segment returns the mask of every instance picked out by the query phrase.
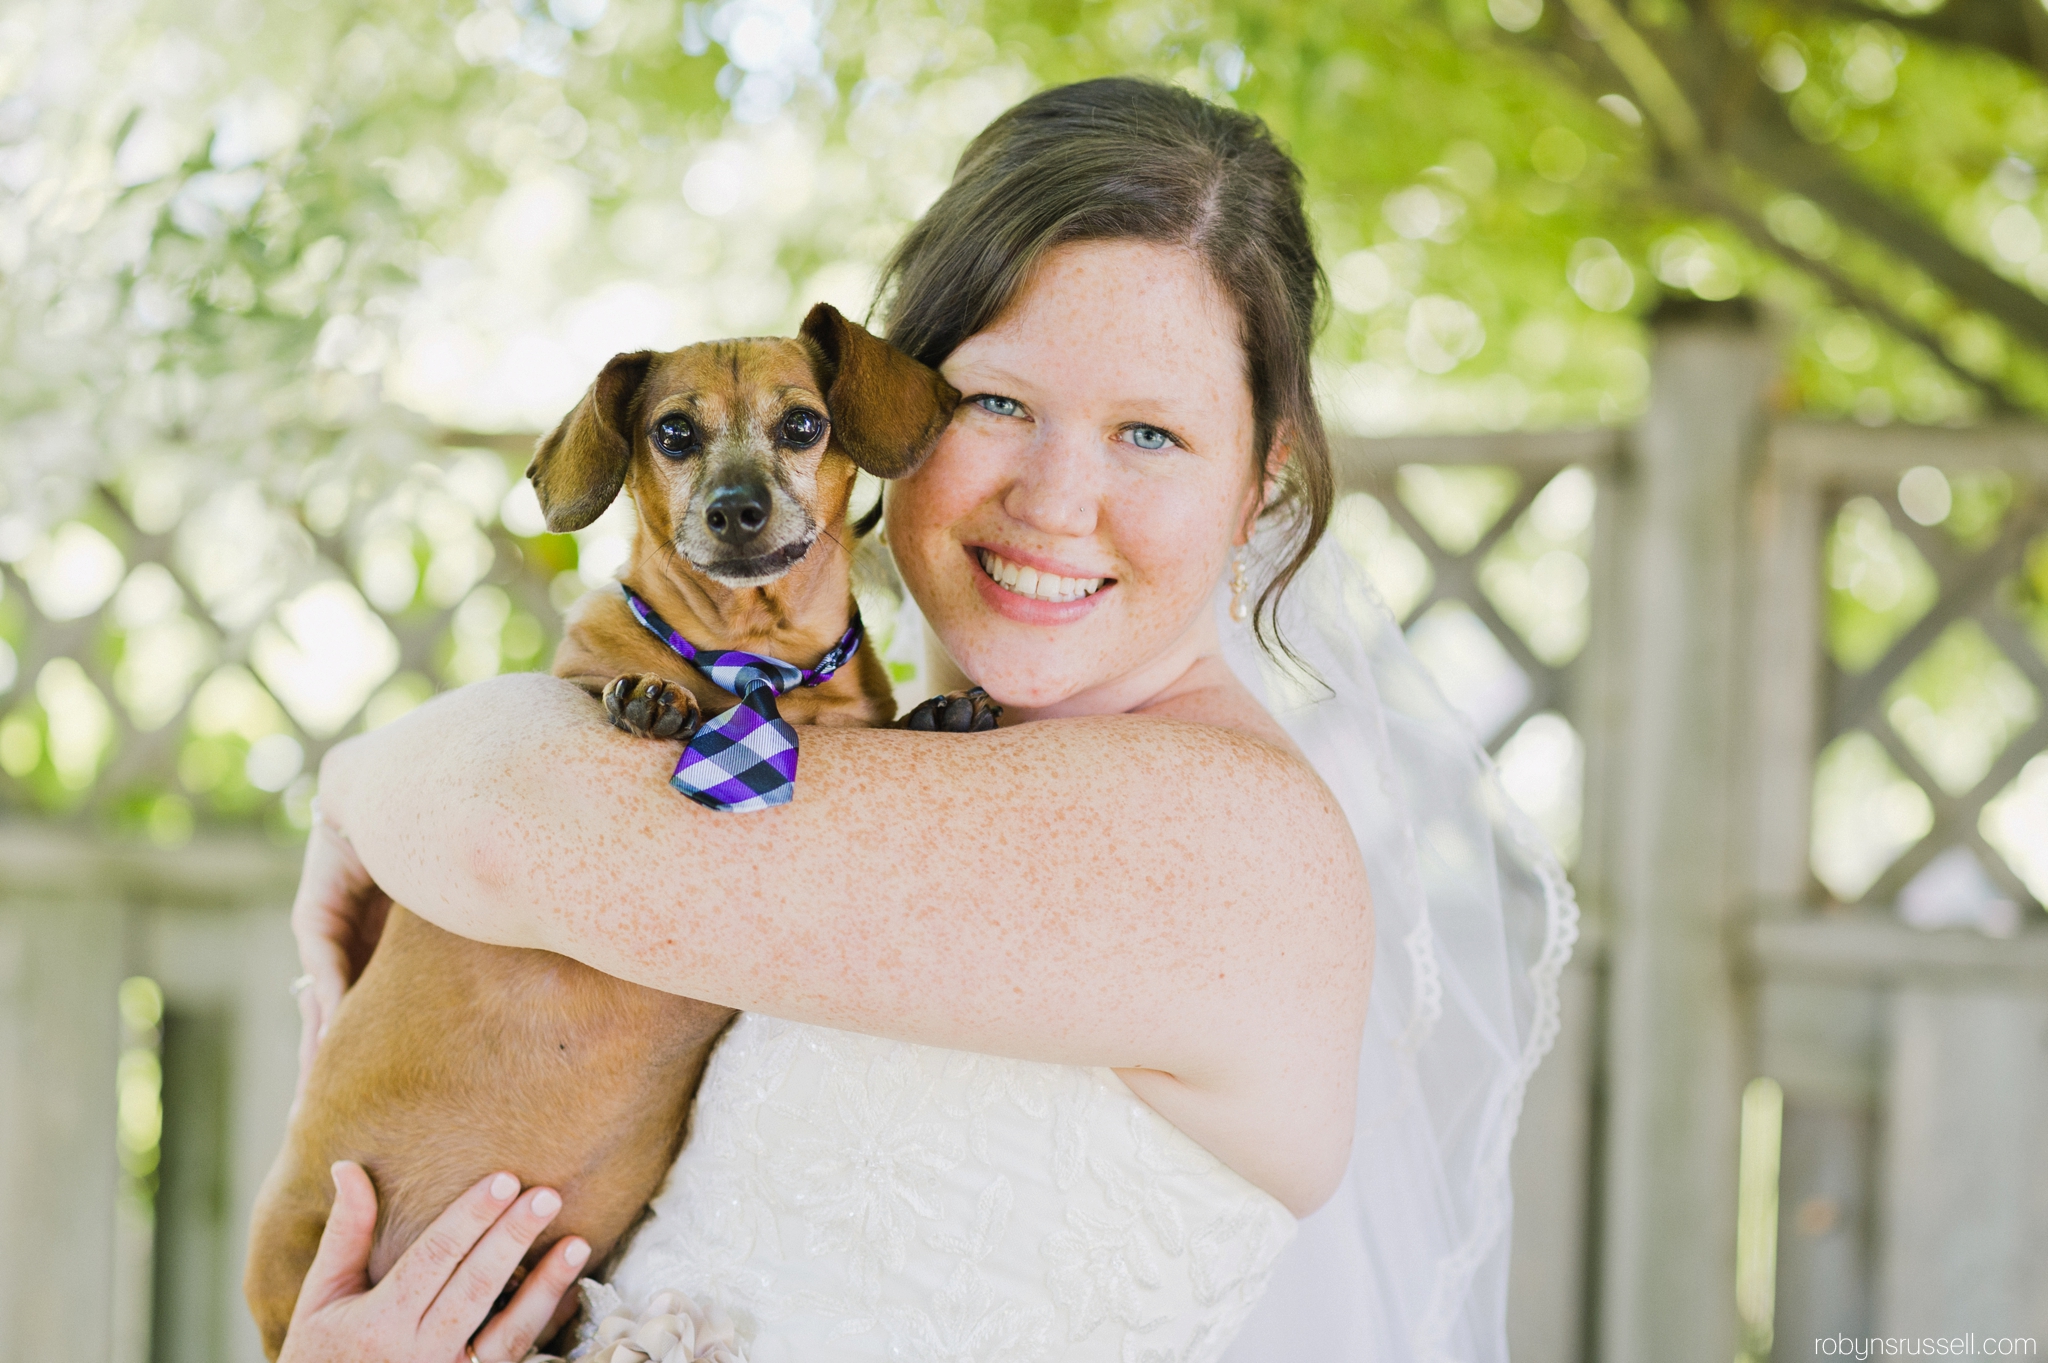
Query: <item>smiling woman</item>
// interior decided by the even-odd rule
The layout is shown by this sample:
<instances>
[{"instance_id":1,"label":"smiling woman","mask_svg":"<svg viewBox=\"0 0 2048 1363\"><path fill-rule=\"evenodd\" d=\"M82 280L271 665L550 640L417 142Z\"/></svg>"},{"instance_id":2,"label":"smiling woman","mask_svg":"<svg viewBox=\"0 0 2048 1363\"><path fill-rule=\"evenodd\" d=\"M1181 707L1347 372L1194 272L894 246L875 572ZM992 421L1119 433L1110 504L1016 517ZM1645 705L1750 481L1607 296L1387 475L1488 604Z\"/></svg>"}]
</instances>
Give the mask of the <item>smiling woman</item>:
<instances>
[{"instance_id":1,"label":"smiling woman","mask_svg":"<svg viewBox=\"0 0 2048 1363\"><path fill-rule=\"evenodd\" d=\"M1338 608L1316 638L1336 705L1319 707L1300 672L1262 681L1243 628L1224 635L1219 591L1257 557L1269 640L1285 584L1306 567L1329 507L1329 458L1309 391L1308 349L1322 288L1292 166L1258 121L1169 88L1120 79L1044 92L995 121L893 263L889 335L951 385L929 459L896 467L885 518L903 580L950 660L1009 710L1000 732L950 735L833 726L806 729L796 797L742 818L676 799L661 781L672 746L619 736L586 697L551 679L501 677L331 751L298 912L321 994L343 983L333 942L381 890L459 938L559 954L653 990L743 1010L705 1069L688 1141L646 1220L588 1300L609 1331L729 1311L755 1363L986 1352L1104 1362L1144 1352L1212 1363L1246 1319L1301 1217L1349 1185L1309 1264L1285 1276L1326 1303L1261 1336L1291 1357L1426 1356L1447 1334L1498 1345L1497 1296L1469 1288L1505 1223L1505 1153L1523 1075L1502 899L1543 914L1545 961L1562 963L1565 910L1556 874L1479 855L1432 861L1407 800L1428 801L1433 838L1492 848L1483 759L1458 730L1415 711L1415 667L1390 624L1321 557L1317 599ZM680 524L723 496L715 420L661 397L611 423L661 452L630 475L653 538L715 576L721 553ZM1377 893L1430 973L1369 1019ZM853 333L805 325L831 378L826 418L840 441ZM1399 693L1418 791L1402 795L1379 685ZM1414 1053L1447 1012L1458 1068L1425 1086ZM542 505L592 513L544 446L537 473ZM1389 1292L1356 1320L1328 1279ZM1438 948L1428 913L1471 922ZM602 1358L641 1357L591 1324ZM601 376L587 418L615 405Z\"/></svg>"}]
</instances>

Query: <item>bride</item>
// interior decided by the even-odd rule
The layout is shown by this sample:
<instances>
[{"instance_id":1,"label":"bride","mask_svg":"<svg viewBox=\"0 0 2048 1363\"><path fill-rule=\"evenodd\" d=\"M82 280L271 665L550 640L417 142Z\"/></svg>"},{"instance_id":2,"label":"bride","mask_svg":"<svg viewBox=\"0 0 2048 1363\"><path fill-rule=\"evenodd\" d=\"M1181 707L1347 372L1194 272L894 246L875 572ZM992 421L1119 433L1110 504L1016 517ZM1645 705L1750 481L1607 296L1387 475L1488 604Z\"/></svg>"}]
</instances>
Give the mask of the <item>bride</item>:
<instances>
[{"instance_id":1,"label":"bride","mask_svg":"<svg viewBox=\"0 0 2048 1363\"><path fill-rule=\"evenodd\" d=\"M664 746L616 734L582 692L546 676L508 676L467 688L331 752L295 919L311 973L309 1035L338 998L385 891L442 928L492 943L557 951L624 978L745 1010L707 1066L688 1141L642 1228L584 1296L616 1330L657 1309L719 1324L668 1356L790 1360L1503 1360L1508 1153L1523 1084L1550 1039L1574 915L1565 886L1354 566L1322 538L1335 482L1311 387L1310 351L1323 289L1294 166L1257 120L1156 84L1110 79L1041 92L985 129L888 267L887 335L966 395L929 463L889 493L885 537L942 652L1007 710L990 735L806 729L800 798L769 814L729 817L674 798ZM375 1195L359 1167L338 1164L335 1210L283 1351L293 1361L520 1359L564 1312L588 1247L558 1243L495 1317L489 1311L560 1200L502 1174L475 1187L373 1288L364 1273Z\"/></svg>"}]
</instances>

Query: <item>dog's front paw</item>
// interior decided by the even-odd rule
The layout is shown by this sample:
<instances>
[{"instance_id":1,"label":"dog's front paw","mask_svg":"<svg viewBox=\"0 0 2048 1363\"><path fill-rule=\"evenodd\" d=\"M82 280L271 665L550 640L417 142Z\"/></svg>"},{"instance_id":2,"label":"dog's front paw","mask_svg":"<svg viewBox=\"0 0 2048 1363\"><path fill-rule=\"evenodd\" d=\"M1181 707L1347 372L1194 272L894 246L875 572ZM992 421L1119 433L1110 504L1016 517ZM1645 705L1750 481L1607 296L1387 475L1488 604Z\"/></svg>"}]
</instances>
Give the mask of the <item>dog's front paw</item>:
<instances>
[{"instance_id":1,"label":"dog's front paw","mask_svg":"<svg viewBox=\"0 0 2048 1363\"><path fill-rule=\"evenodd\" d=\"M902 727L910 730L958 733L980 732L995 729L1003 708L981 688L975 687L933 697L917 705L902 721Z\"/></svg>"},{"instance_id":2,"label":"dog's front paw","mask_svg":"<svg viewBox=\"0 0 2048 1363\"><path fill-rule=\"evenodd\" d=\"M694 695L686 688L660 677L627 675L615 678L605 688L602 699L607 713L614 726L637 736L663 739L688 738L694 734L701 720L700 708Z\"/></svg>"}]
</instances>

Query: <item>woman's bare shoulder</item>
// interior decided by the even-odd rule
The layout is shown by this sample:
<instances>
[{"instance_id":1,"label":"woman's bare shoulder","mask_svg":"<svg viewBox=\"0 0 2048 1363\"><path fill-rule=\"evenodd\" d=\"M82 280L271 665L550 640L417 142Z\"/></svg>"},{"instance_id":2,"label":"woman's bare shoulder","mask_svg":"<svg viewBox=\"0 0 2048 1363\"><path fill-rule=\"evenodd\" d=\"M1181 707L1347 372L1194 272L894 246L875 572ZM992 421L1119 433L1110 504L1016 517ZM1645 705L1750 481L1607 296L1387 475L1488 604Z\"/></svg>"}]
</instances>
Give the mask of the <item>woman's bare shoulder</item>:
<instances>
[{"instance_id":1,"label":"woman's bare shoulder","mask_svg":"<svg viewBox=\"0 0 2048 1363\"><path fill-rule=\"evenodd\" d=\"M1307 769L1308 761L1281 725L1219 657L1206 658L1172 689L1130 713L1223 729L1283 751Z\"/></svg>"}]
</instances>

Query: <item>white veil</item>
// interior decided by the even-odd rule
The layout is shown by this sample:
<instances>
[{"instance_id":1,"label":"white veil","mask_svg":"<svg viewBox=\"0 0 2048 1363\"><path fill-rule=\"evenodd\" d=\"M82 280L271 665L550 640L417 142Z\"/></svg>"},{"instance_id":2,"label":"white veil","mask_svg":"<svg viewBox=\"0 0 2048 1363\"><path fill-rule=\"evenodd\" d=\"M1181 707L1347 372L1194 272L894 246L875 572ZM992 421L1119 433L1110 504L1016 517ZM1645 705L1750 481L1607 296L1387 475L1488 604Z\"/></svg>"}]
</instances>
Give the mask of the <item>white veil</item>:
<instances>
[{"instance_id":1,"label":"white veil","mask_svg":"<svg viewBox=\"0 0 2048 1363\"><path fill-rule=\"evenodd\" d=\"M1246 626L1219 615L1226 659L1294 737L1346 811L1364 853L1375 903L1376 958L1361 1061L1356 1135L1346 1179L1330 1202L1305 1220L1224 1363L1508 1363L1505 1322L1511 1197L1508 1159L1526 1082L1558 1031L1559 980L1578 929L1571 889L1545 839L1507 798L1490 759L1415 656L1361 567L1326 535L1278 605L1280 634L1326 686L1266 657Z\"/></svg>"}]
</instances>

